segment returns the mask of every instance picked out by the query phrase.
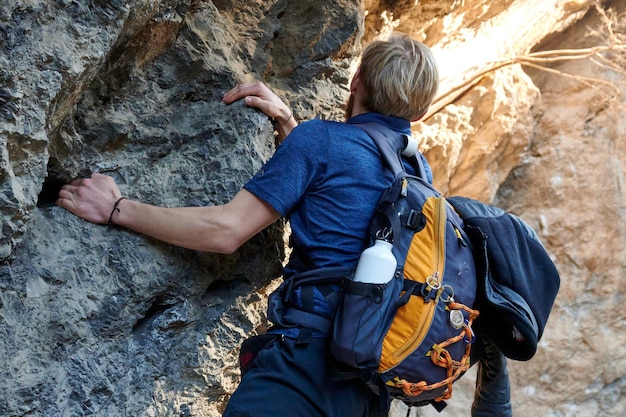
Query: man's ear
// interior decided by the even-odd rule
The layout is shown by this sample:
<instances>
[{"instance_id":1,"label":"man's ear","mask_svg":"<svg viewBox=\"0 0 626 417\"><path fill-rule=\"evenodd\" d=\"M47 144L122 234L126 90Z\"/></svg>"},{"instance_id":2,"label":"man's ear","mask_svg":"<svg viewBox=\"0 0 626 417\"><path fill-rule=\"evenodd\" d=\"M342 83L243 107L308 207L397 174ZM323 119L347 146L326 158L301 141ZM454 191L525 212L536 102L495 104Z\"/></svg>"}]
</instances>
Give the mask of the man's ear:
<instances>
[{"instance_id":1,"label":"man's ear","mask_svg":"<svg viewBox=\"0 0 626 417\"><path fill-rule=\"evenodd\" d=\"M361 83L361 75L360 68L358 68L352 78L350 85L350 94L354 94L359 87Z\"/></svg>"}]
</instances>

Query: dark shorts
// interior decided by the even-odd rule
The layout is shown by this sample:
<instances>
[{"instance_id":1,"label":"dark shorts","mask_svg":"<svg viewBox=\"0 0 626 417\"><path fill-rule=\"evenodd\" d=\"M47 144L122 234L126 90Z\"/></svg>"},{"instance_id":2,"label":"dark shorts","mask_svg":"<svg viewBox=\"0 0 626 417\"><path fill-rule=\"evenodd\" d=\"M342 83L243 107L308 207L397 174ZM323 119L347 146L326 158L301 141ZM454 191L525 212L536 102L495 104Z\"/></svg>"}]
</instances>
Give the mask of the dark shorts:
<instances>
[{"instance_id":1,"label":"dark shorts","mask_svg":"<svg viewBox=\"0 0 626 417\"><path fill-rule=\"evenodd\" d=\"M378 417L387 415L387 410L380 410L380 399L360 380L340 380L328 356L328 339L312 338L307 345L297 346L295 340L287 338L278 338L257 354L249 369L231 398L223 416L230 417Z\"/></svg>"}]
</instances>

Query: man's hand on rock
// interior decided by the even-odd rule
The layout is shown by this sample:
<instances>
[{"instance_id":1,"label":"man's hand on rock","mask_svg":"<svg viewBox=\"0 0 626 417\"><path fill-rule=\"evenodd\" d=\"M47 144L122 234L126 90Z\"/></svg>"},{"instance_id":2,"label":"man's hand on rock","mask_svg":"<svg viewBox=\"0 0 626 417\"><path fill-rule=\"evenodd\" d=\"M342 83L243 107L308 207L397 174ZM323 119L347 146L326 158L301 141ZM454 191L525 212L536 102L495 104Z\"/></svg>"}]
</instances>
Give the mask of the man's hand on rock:
<instances>
[{"instance_id":1,"label":"man's hand on rock","mask_svg":"<svg viewBox=\"0 0 626 417\"><path fill-rule=\"evenodd\" d=\"M256 82L240 84L226 93L223 97L223 103L230 104L235 101L243 98L245 103L251 107L257 108L265 114L273 119L276 125L279 136L279 141L282 141L297 125L290 109L276 94L260 81L254 81Z\"/></svg>"},{"instance_id":2,"label":"man's hand on rock","mask_svg":"<svg viewBox=\"0 0 626 417\"><path fill-rule=\"evenodd\" d=\"M114 207L121 197L121 194L114 180L109 176L95 173L89 178L83 178L75 180L61 188L56 204L68 210L74 214L88 221L99 224L108 224L111 219L114 215Z\"/></svg>"}]
</instances>

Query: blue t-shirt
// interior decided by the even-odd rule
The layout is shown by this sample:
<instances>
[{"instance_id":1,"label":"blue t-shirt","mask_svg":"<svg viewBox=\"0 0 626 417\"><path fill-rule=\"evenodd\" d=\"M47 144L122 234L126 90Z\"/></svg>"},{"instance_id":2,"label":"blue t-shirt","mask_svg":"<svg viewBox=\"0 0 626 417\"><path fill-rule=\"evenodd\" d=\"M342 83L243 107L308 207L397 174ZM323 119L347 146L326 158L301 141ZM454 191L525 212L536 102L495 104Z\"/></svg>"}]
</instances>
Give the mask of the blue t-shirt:
<instances>
[{"instance_id":1,"label":"blue t-shirt","mask_svg":"<svg viewBox=\"0 0 626 417\"><path fill-rule=\"evenodd\" d=\"M305 269L328 267L350 267L355 265L367 241L370 222L381 193L392 181L392 175L384 169L382 158L375 144L366 132L353 124L357 123L378 122L398 132L411 134L408 120L372 113L357 115L346 123L317 120L307 121L297 126L278 148L275 154L245 186L248 191L265 201L283 216L289 218L291 227L291 240L295 256L301 255L297 263L293 258L284 270L286 278ZM433 181L428 164L424 161L428 180Z\"/></svg>"},{"instance_id":2,"label":"blue t-shirt","mask_svg":"<svg viewBox=\"0 0 626 417\"><path fill-rule=\"evenodd\" d=\"M369 226L381 194L393 181L392 173L384 168L382 157L376 145L367 133L354 124L359 123L377 122L400 133L411 134L409 121L376 113L367 113L356 116L345 123L317 120L307 121L296 127L277 149L274 155L243 188L265 201L290 222L292 253L284 272L285 281L297 273L324 267L354 267L368 240ZM320 291L315 287L313 297L313 310L329 317L332 309ZM298 329L283 329L278 331L292 337L297 337ZM432 173L421 153L428 182L432 182ZM294 295L296 304L301 305L299 289ZM314 336L325 336L316 332Z\"/></svg>"}]
</instances>

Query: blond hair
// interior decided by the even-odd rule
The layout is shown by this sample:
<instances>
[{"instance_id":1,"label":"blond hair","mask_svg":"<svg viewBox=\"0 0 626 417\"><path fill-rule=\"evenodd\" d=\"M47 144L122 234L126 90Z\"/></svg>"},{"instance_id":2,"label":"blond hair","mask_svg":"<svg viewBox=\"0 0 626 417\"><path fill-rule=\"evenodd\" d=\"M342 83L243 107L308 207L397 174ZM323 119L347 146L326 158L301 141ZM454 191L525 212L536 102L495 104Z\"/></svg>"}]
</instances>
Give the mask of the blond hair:
<instances>
[{"instance_id":1,"label":"blond hair","mask_svg":"<svg viewBox=\"0 0 626 417\"><path fill-rule=\"evenodd\" d=\"M367 110L410 120L416 120L424 116L436 93L439 81L437 66L431 51L427 46L404 34L394 34L387 40L374 41L366 47L361 58L360 71L365 87L367 96L364 103Z\"/></svg>"}]
</instances>

